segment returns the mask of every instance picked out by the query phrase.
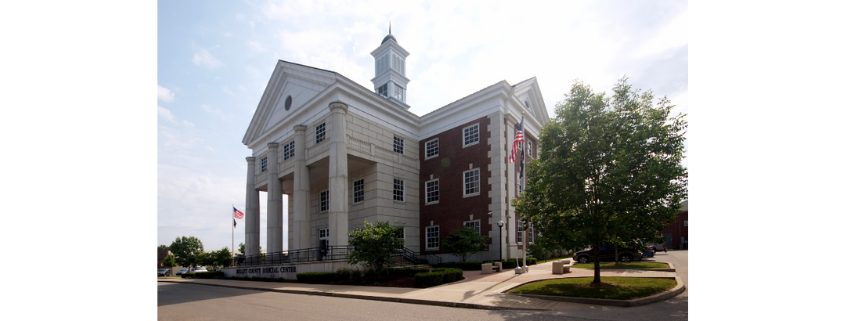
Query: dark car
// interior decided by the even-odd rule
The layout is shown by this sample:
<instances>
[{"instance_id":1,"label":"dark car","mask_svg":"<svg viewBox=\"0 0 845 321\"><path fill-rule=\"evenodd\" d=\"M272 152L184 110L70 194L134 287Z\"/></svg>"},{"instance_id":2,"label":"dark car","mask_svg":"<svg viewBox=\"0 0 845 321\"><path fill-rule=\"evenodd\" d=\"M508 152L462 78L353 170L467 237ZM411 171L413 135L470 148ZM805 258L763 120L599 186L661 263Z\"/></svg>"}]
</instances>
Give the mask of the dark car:
<instances>
[{"instance_id":1,"label":"dark car","mask_svg":"<svg viewBox=\"0 0 845 321\"><path fill-rule=\"evenodd\" d=\"M614 261L614 253L618 253L618 260L622 262L629 262L633 260L641 260L643 256L642 252L638 250L629 248L618 248L618 250L614 249L614 246L603 245L599 247L599 259L602 260ZM593 250L591 249L580 251L575 253L574 260L579 263L587 263L592 261Z\"/></svg>"},{"instance_id":2,"label":"dark car","mask_svg":"<svg viewBox=\"0 0 845 321\"><path fill-rule=\"evenodd\" d=\"M188 273L189 270L187 269L180 269L176 274L176 275L180 275L186 273Z\"/></svg>"},{"instance_id":3,"label":"dark car","mask_svg":"<svg viewBox=\"0 0 845 321\"><path fill-rule=\"evenodd\" d=\"M158 272L158 276L170 276L171 274L171 273L170 269L159 269Z\"/></svg>"}]
</instances>

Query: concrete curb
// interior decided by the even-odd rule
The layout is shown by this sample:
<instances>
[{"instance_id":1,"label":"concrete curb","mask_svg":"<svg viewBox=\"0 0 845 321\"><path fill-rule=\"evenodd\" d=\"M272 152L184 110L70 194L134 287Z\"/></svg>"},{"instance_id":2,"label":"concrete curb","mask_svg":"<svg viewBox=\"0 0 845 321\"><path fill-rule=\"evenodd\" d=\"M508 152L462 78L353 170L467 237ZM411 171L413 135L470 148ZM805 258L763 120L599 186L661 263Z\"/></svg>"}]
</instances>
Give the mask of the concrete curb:
<instances>
[{"instance_id":1,"label":"concrete curb","mask_svg":"<svg viewBox=\"0 0 845 321\"><path fill-rule=\"evenodd\" d=\"M323 296L347 298L370 300L413 304L428 305L451 307L490 310L514 310L537 311L551 311L548 309L528 308L506 307L493 306L487 305L468 303L459 303L443 301L386 297L336 293L319 291L313 291L291 290L246 286L214 284L186 281L159 280L158 282L171 283L177 283L199 285L213 286L252 290L273 292L295 294L316 295Z\"/></svg>"},{"instance_id":2,"label":"concrete curb","mask_svg":"<svg viewBox=\"0 0 845 321\"><path fill-rule=\"evenodd\" d=\"M676 272L676 270L673 264L669 262L656 262L659 263L664 263L669 265L669 268L659 268L639 269L635 269L638 270L650 271L665 272Z\"/></svg>"},{"instance_id":3,"label":"concrete curb","mask_svg":"<svg viewBox=\"0 0 845 321\"><path fill-rule=\"evenodd\" d=\"M527 297L536 298L553 301L571 302L576 303L603 305L626 307L631 307L640 306L668 299L678 295L685 290L685 284L677 276L672 278L660 277L657 278L674 279L677 283L675 287L667 291L643 298L628 300L617 300L607 299L585 298L575 297L553 296L509 293L509 294ZM536 280L538 281L527 282L520 285L543 281L547 280ZM584 277L588 279L593 277Z\"/></svg>"}]
</instances>

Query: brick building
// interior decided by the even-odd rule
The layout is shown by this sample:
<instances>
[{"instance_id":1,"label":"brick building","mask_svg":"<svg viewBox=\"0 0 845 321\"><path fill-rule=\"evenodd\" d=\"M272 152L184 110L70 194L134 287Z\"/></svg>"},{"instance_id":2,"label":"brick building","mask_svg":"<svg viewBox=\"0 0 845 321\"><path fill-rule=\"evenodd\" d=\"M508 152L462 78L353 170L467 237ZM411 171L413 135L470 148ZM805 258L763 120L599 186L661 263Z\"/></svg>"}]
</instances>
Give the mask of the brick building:
<instances>
[{"instance_id":1,"label":"brick building","mask_svg":"<svg viewBox=\"0 0 845 321\"><path fill-rule=\"evenodd\" d=\"M666 247L674 249L688 249L688 201L684 201L675 221L670 224L667 228L660 232L660 235L666 236Z\"/></svg>"},{"instance_id":2,"label":"brick building","mask_svg":"<svg viewBox=\"0 0 845 321\"><path fill-rule=\"evenodd\" d=\"M404 226L405 245L412 250L443 254L441 243L451 231L466 226L474 227L491 240L489 250L473 257L478 259L508 258L522 256L522 238L515 233L521 229L509 203L522 185L517 179L518 163L507 162L515 133L523 116L524 122L526 161L536 156L536 138L542 125L550 120L536 77L512 85L503 80L422 116L410 112L406 100L409 80L405 74L405 59L409 54L390 33L373 52L375 71L372 89L363 87L338 73L285 61L278 61L242 142L253 152L248 158L245 222L247 255L257 254L259 247L259 192L267 192L267 253L282 251L285 237L291 250L348 244L347 233L362 226L364 222L388 221L391 225ZM288 231L283 230L283 206L288 208ZM500 243L498 221L505 222ZM455 260L450 255L442 255L446 260ZM531 232L527 241L534 240Z\"/></svg>"}]
</instances>

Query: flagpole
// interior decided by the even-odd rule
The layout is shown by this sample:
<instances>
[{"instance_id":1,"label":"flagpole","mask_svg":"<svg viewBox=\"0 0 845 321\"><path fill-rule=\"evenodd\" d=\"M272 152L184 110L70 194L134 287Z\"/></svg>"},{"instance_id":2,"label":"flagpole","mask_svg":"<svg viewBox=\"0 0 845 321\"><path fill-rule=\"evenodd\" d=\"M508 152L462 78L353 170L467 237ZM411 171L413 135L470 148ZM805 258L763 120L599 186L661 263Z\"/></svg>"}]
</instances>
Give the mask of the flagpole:
<instances>
[{"instance_id":1,"label":"flagpole","mask_svg":"<svg viewBox=\"0 0 845 321\"><path fill-rule=\"evenodd\" d=\"M233 258L234 256L234 222L232 225L232 247L230 250ZM233 220L234 218L234 207L232 203L233 213L232 211L233 216Z\"/></svg>"}]
</instances>

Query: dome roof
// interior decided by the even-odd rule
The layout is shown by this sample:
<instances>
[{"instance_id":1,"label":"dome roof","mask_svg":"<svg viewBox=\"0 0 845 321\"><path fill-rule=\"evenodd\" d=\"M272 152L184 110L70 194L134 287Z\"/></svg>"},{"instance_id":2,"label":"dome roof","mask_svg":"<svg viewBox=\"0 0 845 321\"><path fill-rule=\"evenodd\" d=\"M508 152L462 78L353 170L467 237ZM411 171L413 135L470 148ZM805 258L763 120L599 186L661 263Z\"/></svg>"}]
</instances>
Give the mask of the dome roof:
<instances>
[{"instance_id":1,"label":"dome roof","mask_svg":"<svg viewBox=\"0 0 845 321\"><path fill-rule=\"evenodd\" d=\"M391 35L393 34L388 34L388 35L384 37L383 41L380 43L383 44L389 40L394 40L398 45L398 40L393 36Z\"/></svg>"}]
</instances>

